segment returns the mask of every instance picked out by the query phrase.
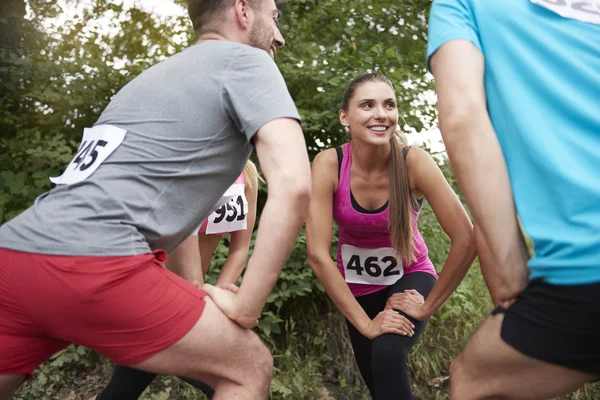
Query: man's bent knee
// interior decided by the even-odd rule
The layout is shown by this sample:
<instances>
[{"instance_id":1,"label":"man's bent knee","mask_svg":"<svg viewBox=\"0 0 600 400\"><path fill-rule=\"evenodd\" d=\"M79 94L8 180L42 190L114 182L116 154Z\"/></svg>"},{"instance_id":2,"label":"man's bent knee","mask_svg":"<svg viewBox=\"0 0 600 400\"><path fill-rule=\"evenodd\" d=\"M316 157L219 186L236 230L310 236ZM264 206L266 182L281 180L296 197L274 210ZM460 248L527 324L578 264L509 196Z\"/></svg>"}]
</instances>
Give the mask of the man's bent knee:
<instances>
[{"instance_id":1,"label":"man's bent knee","mask_svg":"<svg viewBox=\"0 0 600 400\"><path fill-rule=\"evenodd\" d=\"M450 400L470 400L475 399L474 394L473 380L469 376L467 368L465 364L463 355L460 355L452 361L450 368Z\"/></svg>"},{"instance_id":2,"label":"man's bent knee","mask_svg":"<svg viewBox=\"0 0 600 400\"><path fill-rule=\"evenodd\" d=\"M269 350L264 343L257 338L257 344L255 344L254 355L254 363L252 367L257 375L253 378L258 380L255 382L260 384L261 389L268 389L272 377L273 369L273 358Z\"/></svg>"}]
</instances>

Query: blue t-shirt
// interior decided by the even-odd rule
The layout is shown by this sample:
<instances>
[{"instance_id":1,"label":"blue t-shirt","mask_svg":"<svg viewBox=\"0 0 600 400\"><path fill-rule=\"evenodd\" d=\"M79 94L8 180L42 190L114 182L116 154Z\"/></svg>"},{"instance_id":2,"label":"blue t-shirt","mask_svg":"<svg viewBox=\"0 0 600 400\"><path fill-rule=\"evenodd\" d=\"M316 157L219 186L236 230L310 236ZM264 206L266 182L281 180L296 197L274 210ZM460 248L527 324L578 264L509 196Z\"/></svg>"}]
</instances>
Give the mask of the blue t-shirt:
<instances>
[{"instance_id":1,"label":"blue t-shirt","mask_svg":"<svg viewBox=\"0 0 600 400\"><path fill-rule=\"evenodd\" d=\"M506 160L517 210L525 231L534 242L535 257L530 260L531 279L542 278L551 284L567 285L600 282L600 25L564 17L529 0L434 0L429 21L428 60L444 43L456 39L465 39L473 43L485 56L485 84L489 114ZM584 2L536 0L536 2L566 7L563 11L573 11L567 7L580 7ZM600 7L590 3L583 10L593 20L600 11Z\"/></svg>"}]
</instances>

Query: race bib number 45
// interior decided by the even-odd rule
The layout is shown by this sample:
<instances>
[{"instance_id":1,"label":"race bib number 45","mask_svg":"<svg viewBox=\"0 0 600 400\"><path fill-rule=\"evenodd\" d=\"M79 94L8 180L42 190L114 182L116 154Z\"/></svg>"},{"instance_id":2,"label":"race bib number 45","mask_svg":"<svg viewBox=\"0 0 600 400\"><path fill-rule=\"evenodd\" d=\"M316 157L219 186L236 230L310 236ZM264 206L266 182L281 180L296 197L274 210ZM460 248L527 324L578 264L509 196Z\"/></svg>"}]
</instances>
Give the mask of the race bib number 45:
<instances>
[{"instance_id":1,"label":"race bib number 45","mask_svg":"<svg viewBox=\"0 0 600 400\"><path fill-rule=\"evenodd\" d=\"M209 216L206 231L207 234L230 232L246 229L247 225L248 204L244 192L245 184L233 184L226 192L223 196L226 200L224 204L219 207Z\"/></svg>"},{"instance_id":2,"label":"race bib number 45","mask_svg":"<svg viewBox=\"0 0 600 400\"><path fill-rule=\"evenodd\" d=\"M58 177L50 177L51 182L58 185L62 184L66 185L80 182L86 179L94 173L97 169L123 141L127 131L117 127L109 125L99 125L92 128L85 128L81 144L74 157L63 173Z\"/></svg>"},{"instance_id":3,"label":"race bib number 45","mask_svg":"<svg viewBox=\"0 0 600 400\"><path fill-rule=\"evenodd\" d=\"M577 20L589 23L600 24L600 0L529 0L533 3L555 12L563 17Z\"/></svg>"},{"instance_id":4,"label":"race bib number 45","mask_svg":"<svg viewBox=\"0 0 600 400\"><path fill-rule=\"evenodd\" d=\"M342 261L344 267L345 279L347 283L378 285L392 285L403 276L403 265L397 261L393 248L387 248L365 249L345 244L341 248Z\"/></svg>"}]
</instances>

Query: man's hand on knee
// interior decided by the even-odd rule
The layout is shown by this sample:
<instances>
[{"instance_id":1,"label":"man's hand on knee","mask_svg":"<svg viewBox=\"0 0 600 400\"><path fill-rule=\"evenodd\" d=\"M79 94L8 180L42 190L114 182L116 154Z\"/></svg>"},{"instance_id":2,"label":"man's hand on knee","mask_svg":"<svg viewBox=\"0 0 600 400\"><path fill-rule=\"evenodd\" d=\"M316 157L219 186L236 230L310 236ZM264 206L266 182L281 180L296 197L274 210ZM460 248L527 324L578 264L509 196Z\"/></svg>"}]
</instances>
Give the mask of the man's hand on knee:
<instances>
[{"instance_id":1,"label":"man's hand on knee","mask_svg":"<svg viewBox=\"0 0 600 400\"><path fill-rule=\"evenodd\" d=\"M242 327L248 329L252 328L258 324L258 319L245 317L241 313L236 301L236 292L229 287L225 288L222 288L208 284L204 284L202 288L210 297L218 308L230 319L232 320Z\"/></svg>"}]
</instances>

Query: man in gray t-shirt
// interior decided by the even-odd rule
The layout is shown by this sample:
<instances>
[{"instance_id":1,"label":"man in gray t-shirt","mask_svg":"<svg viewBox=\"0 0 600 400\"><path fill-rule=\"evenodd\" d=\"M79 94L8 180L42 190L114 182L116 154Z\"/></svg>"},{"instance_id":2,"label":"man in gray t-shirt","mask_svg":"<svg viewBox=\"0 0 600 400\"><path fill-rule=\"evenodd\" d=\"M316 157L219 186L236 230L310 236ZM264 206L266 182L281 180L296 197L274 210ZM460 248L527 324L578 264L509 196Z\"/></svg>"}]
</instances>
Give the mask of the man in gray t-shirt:
<instances>
[{"instance_id":1,"label":"man in gray t-shirt","mask_svg":"<svg viewBox=\"0 0 600 400\"><path fill-rule=\"evenodd\" d=\"M281 268L291 250L307 210L310 191L310 171L299 116L280 73L271 56L284 42L276 25L278 12L273 0L189 0L189 11L200 42L139 75L115 96L92 128L86 129L79 149L61 176L51 178L58 186L38 198L32 207L0 228L0 361L0 398L14 389L41 362L73 341L105 354L118 363L149 371L187 376L207 381L221 398L265 399L271 372L271 356L255 334L245 328L254 326ZM164 252L170 252L198 226L241 172L254 146L270 190L262 216L257 241L242 285L236 294L206 284L201 291L163 268Z\"/></svg>"}]
</instances>

